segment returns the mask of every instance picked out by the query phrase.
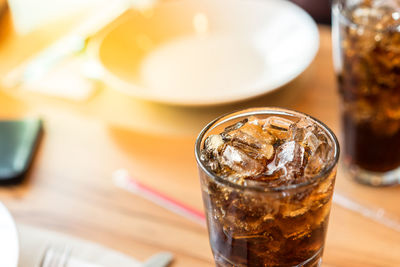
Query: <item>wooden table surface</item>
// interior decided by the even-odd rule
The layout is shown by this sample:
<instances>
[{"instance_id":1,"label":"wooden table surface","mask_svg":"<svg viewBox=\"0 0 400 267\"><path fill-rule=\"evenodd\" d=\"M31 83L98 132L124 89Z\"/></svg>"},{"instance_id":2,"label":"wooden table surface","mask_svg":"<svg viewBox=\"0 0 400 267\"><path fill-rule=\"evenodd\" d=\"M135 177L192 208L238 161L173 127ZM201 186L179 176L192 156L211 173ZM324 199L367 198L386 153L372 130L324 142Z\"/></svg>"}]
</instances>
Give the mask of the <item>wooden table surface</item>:
<instances>
[{"instance_id":1,"label":"wooden table surface","mask_svg":"<svg viewBox=\"0 0 400 267\"><path fill-rule=\"evenodd\" d=\"M339 113L339 101L332 64L330 31L329 27L320 27L320 49L312 65L293 82L277 91L250 101L215 107L196 108L168 106L135 100L108 88L101 89L87 101L79 102L15 90L0 90L0 118L17 118L41 115L45 123L45 133L32 167L25 182L21 185L0 188L0 199L10 210L18 223L23 223L58 231L94 241L121 251L142 260L157 252L164 250L171 251L175 256L174 267L195 267L213 266L206 229L199 225L166 210L146 200L115 187L111 178L112 172L121 167L128 169L136 179L197 209L203 209L193 147L196 135L207 122L221 114L248 107L273 105L294 109L310 114L325 122L340 136ZM324 266L400 266L400 233L335 204L332 209L324 257ZM63 24L56 24L22 37L15 34L11 25L10 15L6 14L0 21L0 72L1 76L60 35ZM372 188L356 184L343 174L340 166L335 190L374 208L382 208L393 217L400 217L400 187Z\"/></svg>"}]
</instances>

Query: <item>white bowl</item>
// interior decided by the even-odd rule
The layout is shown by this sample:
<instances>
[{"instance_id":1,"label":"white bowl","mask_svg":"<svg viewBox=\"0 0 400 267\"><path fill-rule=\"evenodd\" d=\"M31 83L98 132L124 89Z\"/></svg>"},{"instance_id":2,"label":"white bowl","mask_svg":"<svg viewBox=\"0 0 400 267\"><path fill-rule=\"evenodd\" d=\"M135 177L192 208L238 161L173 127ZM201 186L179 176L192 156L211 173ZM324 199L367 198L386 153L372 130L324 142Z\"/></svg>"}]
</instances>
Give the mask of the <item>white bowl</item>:
<instances>
[{"instance_id":1,"label":"white bowl","mask_svg":"<svg viewBox=\"0 0 400 267\"><path fill-rule=\"evenodd\" d=\"M0 260L0 267L17 267L18 263L19 251L19 244L17 230L14 222L12 217L4 205L0 201L0 249L1 253Z\"/></svg>"},{"instance_id":2,"label":"white bowl","mask_svg":"<svg viewBox=\"0 0 400 267\"><path fill-rule=\"evenodd\" d=\"M274 90L294 79L311 63L318 49L319 41L317 26L310 16L299 7L287 1L279 0L172 0L159 3L153 10L145 12L132 11L125 19L105 35L98 47L98 58L105 71L103 78L108 86L122 91L134 97L164 103L180 105L208 105L232 102L254 97Z\"/></svg>"}]
</instances>

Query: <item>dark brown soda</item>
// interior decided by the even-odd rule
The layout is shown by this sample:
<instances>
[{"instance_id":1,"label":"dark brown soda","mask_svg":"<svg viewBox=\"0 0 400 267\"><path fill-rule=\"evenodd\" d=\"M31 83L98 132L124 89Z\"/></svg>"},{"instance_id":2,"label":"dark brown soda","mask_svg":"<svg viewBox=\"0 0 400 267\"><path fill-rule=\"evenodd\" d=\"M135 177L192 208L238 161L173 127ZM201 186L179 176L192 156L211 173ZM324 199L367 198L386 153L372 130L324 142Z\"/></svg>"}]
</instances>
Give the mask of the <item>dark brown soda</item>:
<instances>
[{"instance_id":1,"label":"dark brown soda","mask_svg":"<svg viewBox=\"0 0 400 267\"><path fill-rule=\"evenodd\" d=\"M207 219L210 241L217 267L271 267L294 266L315 267L319 266L324 247L324 243L328 222L335 173L331 173L324 183L319 186L303 191L289 193L286 197L279 199L278 205L272 203L267 196L252 195L226 187L211 180L205 175L201 175L202 186L208 190L203 190L203 198L207 213ZM297 207L305 207L298 213ZM268 218L263 220L263 216Z\"/></svg>"},{"instance_id":2,"label":"dark brown soda","mask_svg":"<svg viewBox=\"0 0 400 267\"><path fill-rule=\"evenodd\" d=\"M327 215L325 219L319 226L312 230L306 235L299 238L295 236L286 238L278 225L272 225L266 229L265 235L261 235L257 237L241 238L235 238L228 235L223 231L222 225L217 224L213 226L213 230L210 234L210 239L213 244L213 254L219 256L219 261L217 267L231 267L248 266L259 267L268 266L272 267L277 266L297 266L300 264L305 267L317 267L320 254L321 255L324 242L328 219ZM295 224L305 219L303 218L297 218L290 219L285 222L283 218L275 218L277 224L282 222L282 225L288 224ZM305 264L303 263L311 258L311 260ZM311 211L308 216L313 216ZM274 243L276 248L272 248Z\"/></svg>"},{"instance_id":3,"label":"dark brown soda","mask_svg":"<svg viewBox=\"0 0 400 267\"><path fill-rule=\"evenodd\" d=\"M355 122L352 118L352 116L344 112L342 116L344 135L344 147L346 160L352 164L354 164L366 170L377 172L386 172L398 168L400 165L400 130L389 136L377 134L372 128L370 122Z\"/></svg>"},{"instance_id":4,"label":"dark brown soda","mask_svg":"<svg viewBox=\"0 0 400 267\"><path fill-rule=\"evenodd\" d=\"M280 267L289 266L318 267L321 263L336 172L336 168L328 171L329 162L333 160L334 148L325 131L309 118L294 118L266 115L257 117L251 116L230 125L225 130L207 137L204 142L201 160L215 176L200 171L203 199L206 212L211 247L217 267Z\"/></svg>"},{"instance_id":5,"label":"dark brown soda","mask_svg":"<svg viewBox=\"0 0 400 267\"><path fill-rule=\"evenodd\" d=\"M337 21L333 25L338 28L340 38L335 41L338 53L335 54L338 72L339 91L342 99L342 123L344 135L344 148L346 163L353 167L354 165L368 171L377 172L386 172L400 167L400 33L399 29L400 21L394 16L398 10L390 5L396 2L384 1L379 5L375 5L375 1L368 1L364 0L353 6L334 6L334 11L338 8L339 15L334 17Z\"/></svg>"}]
</instances>

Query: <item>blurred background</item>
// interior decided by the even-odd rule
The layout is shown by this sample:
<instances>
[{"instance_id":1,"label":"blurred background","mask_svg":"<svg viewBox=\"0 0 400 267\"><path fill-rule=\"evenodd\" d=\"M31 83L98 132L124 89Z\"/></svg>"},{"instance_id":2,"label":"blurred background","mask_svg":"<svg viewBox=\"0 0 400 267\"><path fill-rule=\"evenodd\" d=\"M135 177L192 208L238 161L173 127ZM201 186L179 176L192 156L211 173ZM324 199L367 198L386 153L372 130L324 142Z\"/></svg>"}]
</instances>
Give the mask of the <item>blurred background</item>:
<instances>
[{"instance_id":1,"label":"blurred background","mask_svg":"<svg viewBox=\"0 0 400 267\"><path fill-rule=\"evenodd\" d=\"M207 233L204 227L116 186L112 177L116 170L123 168L144 185L202 213L203 208L194 151L196 136L206 124L222 114L250 107L276 106L298 110L315 116L337 132L339 128L339 105L331 56L330 6L329 0L217 0L120 0L116 1L98 0L0 0L0 120L42 119L44 131L31 167L19 184L0 188L0 199L14 215L17 223L62 232L100 243L143 261L161 250L172 251L176 260L173 266L213 266ZM349 246L358 248L357 238L350 242L347 234L359 231L359 218L339 210L332 220L332 234L325 258L329 263L348 260L355 256L347 250ZM23 242L30 241L27 251L41 241L26 231L20 235ZM371 235L365 243L386 244L377 236ZM22 257L27 266L33 266L31 256L23 253ZM352 189L353 185L343 180L342 187ZM343 226L341 216L345 216L351 222ZM340 236L337 229L347 227ZM361 251L358 259L362 262L364 255Z\"/></svg>"},{"instance_id":2,"label":"blurred background","mask_svg":"<svg viewBox=\"0 0 400 267\"><path fill-rule=\"evenodd\" d=\"M276 106L297 110L313 116L324 122L341 138L339 109L340 103L332 61L332 45L329 0L90 0L0 0L0 121L34 119L43 121L43 133L29 168L16 184L0 187L0 200L11 212L18 226L28 225L37 229L21 231L21 267L35 266L34 261L39 262L45 244L41 237L44 230L51 230L81 237L115 249L143 261L158 252L166 250L175 253L173 266L214 267L206 227L138 194L115 183L114 174L122 169L142 185L146 192L157 192L201 214L203 207L194 150L196 136L206 124L222 114L251 107ZM398 199L398 188L391 187L377 190L357 184L345 178L340 166L335 190L373 208L357 210L345 206L348 202L333 204L324 258L324 266L398 266L400 237L396 231L366 218L365 214L399 214L399 208L394 204ZM26 136L23 128L17 135L9 134L12 140L21 141L22 149L15 149L17 155L26 153ZM9 143L0 139L0 162ZM19 160L12 162L13 167L21 165ZM92 261L98 258L98 253L91 256Z\"/></svg>"},{"instance_id":3,"label":"blurred background","mask_svg":"<svg viewBox=\"0 0 400 267\"><path fill-rule=\"evenodd\" d=\"M210 23L207 16L198 11L193 18L182 18L183 23L154 13L157 8L151 8L155 4L153 0L119 1L112 3L100 0L70 1L36 1L10 0L1 2L0 53L0 72L2 76L2 86L6 93L33 105L39 110L54 105L59 109L64 106L64 110L80 110L85 113L119 124L127 125L141 129L164 130L181 133L193 129L197 130L214 116L242 107L243 103L224 107L220 104L251 98L266 91L247 89L234 95L234 86L250 79L255 79L260 67L255 64L262 64L245 46L226 49L213 58L214 70L206 66L209 62L196 58L196 66L190 66L191 59L184 59L186 53L191 55L196 54L191 49L203 49L209 56L216 44L207 44L200 48L168 47L155 53L153 57L148 55L152 49L169 40L167 35L186 35L193 25L184 25L186 20L193 24L198 37L207 31ZM302 7L320 23L329 23L330 17L329 1L294 0L294 2ZM219 86L232 87L232 99L223 95L214 95L215 101L202 99L194 94L195 90L202 92L202 88L212 88L218 82ZM198 107L208 103L217 105L210 107L213 112L201 119L203 112L198 112ZM267 97L246 105L263 105L271 103ZM271 90L284 83L283 81L269 81ZM151 92L139 90L133 86L144 86L153 88ZM169 93L165 89L167 85L171 88L179 88L177 92ZM181 71L196 73L196 77L189 75L180 75ZM162 27L158 26L164 18L170 21ZM189 119L194 113L200 117L194 121ZM228 53L243 54L235 59ZM126 91L135 97L126 98ZM271 38L275 38L276 32L271 32ZM228 42L218 40L218 45L223 46L222 42ZM231 75L236 71L243 75ZM150 118L157 117L155 124ZM135 114L135 121L129 118ZM228 27L236 27L241 24L236 24ZM129 47L132 40L135 46ZM122 113L117 110L128 109ZM179 57L176 63L170 63ZM110 72L118 75L106 75ZM181 110L183 106L191 108ZM307 66L307 59L302 60ZM272 104L280 104L274 100ZM222 67L225 63L229 68ZM225 76L221 69L226 70ZM173 97L180 94L181 98ZM104 65L108 71L104 72ZM162 2L174 2L168 0ZM133 19L136 15L139 19Z\"/></svg>"}]
</instances>

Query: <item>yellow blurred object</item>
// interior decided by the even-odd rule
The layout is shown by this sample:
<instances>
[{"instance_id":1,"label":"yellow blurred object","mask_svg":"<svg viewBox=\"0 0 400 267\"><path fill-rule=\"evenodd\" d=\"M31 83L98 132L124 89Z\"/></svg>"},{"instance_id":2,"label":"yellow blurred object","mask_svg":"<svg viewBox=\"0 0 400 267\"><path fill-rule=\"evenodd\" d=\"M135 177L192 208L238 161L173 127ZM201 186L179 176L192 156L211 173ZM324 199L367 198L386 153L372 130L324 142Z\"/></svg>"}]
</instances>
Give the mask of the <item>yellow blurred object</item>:
<instances>
[{"instance_id":1,"label":"yellow blurred object","mask_svg":"<svg viewBox=\"0 0 400 267\"><path fill-rule=\"evenodd\" d=\"M33 1L19 0L8 0L8 2L12 16L15 29L20 34L24 35L41 28L51 23L53 23L89 10L109 2L105 0L37 0Z\"/></svg>"},{"instance_id":2,"label":"yellow blurred object","mask_svg":"<svg viewBox=\"0 0 400 267\"><path fill-rule=\"evenodd\" d=\"M2 15L5 10L5 9L7 5L7 1L5 0L0 0L0 16Z\"/></svg>"}]
</instances>

